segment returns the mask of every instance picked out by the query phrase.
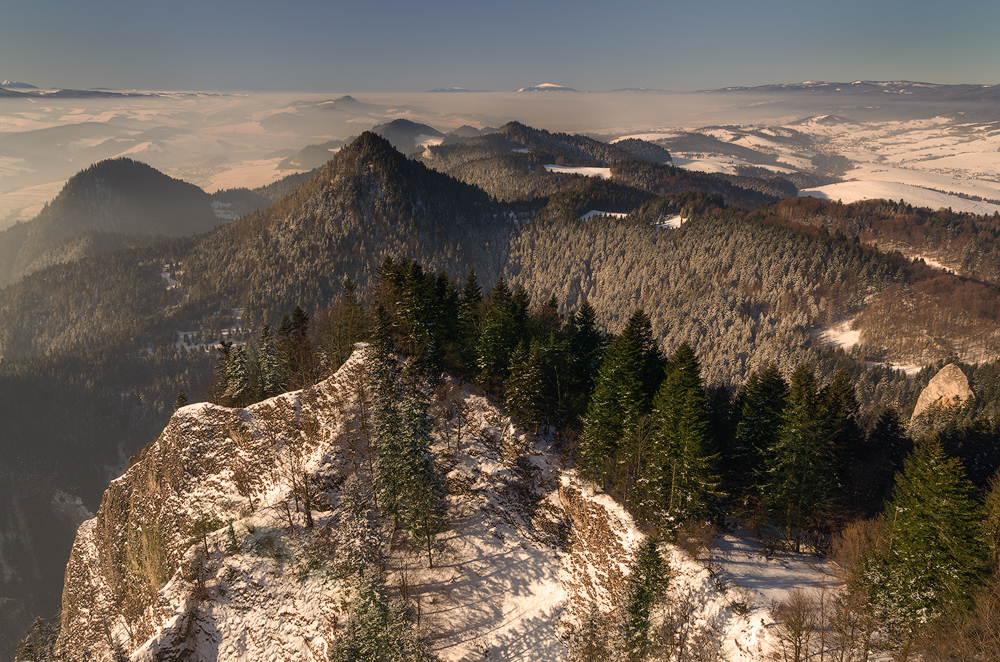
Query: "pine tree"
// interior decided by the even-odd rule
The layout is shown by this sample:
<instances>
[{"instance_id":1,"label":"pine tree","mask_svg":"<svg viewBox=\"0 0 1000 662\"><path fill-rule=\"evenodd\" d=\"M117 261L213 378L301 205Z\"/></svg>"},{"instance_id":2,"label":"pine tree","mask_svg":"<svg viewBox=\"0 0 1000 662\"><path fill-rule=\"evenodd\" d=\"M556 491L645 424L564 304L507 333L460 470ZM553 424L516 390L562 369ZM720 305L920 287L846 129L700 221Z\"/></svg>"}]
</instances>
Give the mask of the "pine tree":
<instances>
[{"instance_id":1,"label":"pine tree","mask_svg":"<svg viewBox=\"0 0 1000 662\"><path fill-rule=\"evenodd\" d=\"M477 351L480 380L487 389L496 393L508 374L510 357L520 340L522 335L518 332L518 325L514 302L504 279L499 277L484 317L482 332L477 345Z\"/></svg>"},{"instance_id":2,"label":"pine tree","mask_svg":"<svg viewBox=\"0 0 1000 662\"><path fill-rule=\"evenodd\" d=\"M460 359L465 368L472 370L478 368L477 344L482 330L481 328L483 313L483 296L475 270L470 269L463 289L459 298L459 313L458 326Z\"/></svg>"},{"instance_id":3,"label":"pine tree","mask_svg":"<svg viewBox=\"0 0 1000 662\"><path fill-rule=\"evenodd\" d=\"M585 298L578 311L570 319L567 325L568 349L570 356L570 388L574 412L581 416L586 410L586 405L594 389L606 343L605 337L596 327L596 311Z\"/></svg>"},{"instance_id":4,"label":"pine tree","mask_svg":"<svg viewBox=\"0 0 1000 662\"><path fill-rule=\"evenodd\" d=\"M883 548L868 563L864 575L868 583L873 605L882 621L897 640L904 643L910 641L919 624L941 613L945 606L965 604L982 574L987 556L981 525L981 514L973 499L974 488L966 478L959 461L946 456L940 444L934 440L927 440L919 444L905 463L903 471L897 478L893 499L884 513L886 529Z\"/></svg>"},{"instance_id":5,"label":"pine tree","mask_svg":"<svg viewBox=\"0 0 1000 662\"><path fill-rule=\"evenodd\" d=\"M583 424L579 452L582 469L588 477L603 483L624 484L626 468L618 465L622 442L636 435L641 419L648 410L642 380L643 362L642 349L634 335L623 335L611 344L604 356Z\"/></svg>"},{"instance_id":6,"label":"pine tree","mask_svg":"<svg viewBox=\"0 0 1000 662\"><path fill-rule=\"evenodd\" d=\"M276 349L270 333L270 328L266 323L261 330L258 341L258 354L261 390L261 397L270 398L283 392L285 383L284 367Z\"/></svg>"},{"instance_id":7,"label":"pine tree","mask_svg":"<svg viewBox=\"0 0 1000 662\"><path fill-rule=\"evenodd\" d=\"M337 514L337 532L339 565L352 574L360 575L365 572L380 571L384 568L384 560L382 534L377 522L371 499L371 492L362 482L357 473L353 473L345 480L341 490L341 502Z\"/></svg>"},{"instance_id":8,"label":"pine tree","mask_svg":"<svg viewBox=\"0 0 1000 662\"><path fill-rule=\"evenodd\" d=\"M654 400L652 419L653 439L648 466L644 472L644 484L647 500L642 509L648 517L670 524L706 514L710 497L716 493L719 481L714 468L716 457L711 451L710 413L707 396L701 380L699 363L693 351L687 343L682 343L672 358L667 375Z\"/></svg>"},{"instance_id":9,"label":"pine tree","mask_svg":"<svg viewBox=\"0 0 1000 662\"><path fill-rule=\"evenodd\" d=\"M402 454L404 484L402 488L401 518L403 526L426 547L429 566L433 567L432 551L434 536L441 526L441 516L443 508L440 498L441 481L434 465L434 457L431 449L433 422L428 413L429 403L419 376L419 371L415 363L411 361L404 372L401 412Z\"/></svg>"},{"instance_id":10,"label":"pine tree","mask_svg":"<svg viewBox=\"0 0 1000 662\"><path fill-rule=\"evenodd\" d=\"M224 394L224 402L235 407L241 407L251 403L253 399L250 371L246 353L246 346L233 346L229 352L225 368L225 377L226 388Z\"/></svg>"},{"instance_id":11,"label":"pine tree","mask_svg":"<svg viewBox=\"0 0 1000 662\"><path fill-rule=\"evenodd\" d=\"M378 574L368 574L359 578L355 594L349 605L349 616L347 624L338 640L334 643L330 656L331 662L429 662L433 659L404 617L401 606L390 600L384 579Z\"/></svg>"},{"instance_id":12,"label":"pine tree","mask_svg":"<svg viewBox=\"0 0 1000 662\"><path fill-rule=\"evenodd\" d=\"M371 416L375 458L373 472L373 482L380 507L385 514L398 520L402 492L406 479L402 460L402 418L397 398L398 363L394 354L395 347L390 319L384 308L378 305L375 316L375 325L366 356L367 371L371 386Z\"/></svg>"},{"instance_id":13,"label":"pine tree","mask_svg":"<svg viewBox=\"0 0 1000 662\"><path fill-rule=\"evenodd\" d=\"M174 411L175 411L187 405L188 403L188 399L182 386L178 391L174 404Z\"/></svg>"},{"instance_id":14,"label":"pine tree","mask_svg":"<svg viewBox=\"0 0 1000 662\"><path fill-rule=\"evenodd\" d=\"M767 461L769 474L764 497L773 518L783 529L787 538L795 541L796 550L800 549L803 534L818 529L828 513L836 486L836 459L829 431L826 424L814 373L810 367L804 364L798 367L792 377L788 406L783 427L773 446L769 449Z\"/></svg>"},{"instance_id":15,"label":"pine tree","mask_svg":"<svg viewBox=\"0 0 1000 662\"><path fill-rule=\"evenodd\" d=\"M788 386L775 364L770 364L765 368L752 374L739 397L739 408L740 414L733 443L729 451L727 461L730 483L733 487L735 496L745 502L758 495L765 476L765 456L769 448L773 447L783 425L788 396Z\"/></svg>"},{"instance_id":16,"label":"pine tree","mask_svg":"<svg viewBox=\"0 0 1000 662\"><path fill-rule=\"evenodd\" d=\"M619 624L619 628L627 660L644 660L651 648L650 631L650 618L653 610L662 599L665 586L669 577L669 568L660 555L657 542L651 538L646 538L640 545L631 564Z\"/></svg>"},{"instance_id":17,"label":"pine tree","mask_svg":"<svg viewBox=\"0 0 1000 662\"><path fill-rule=\"evenodd\" d=\"M504 387L505 407L509 414L521 425L531 428L536 427L542 415L541 406L543 395L542 375L538 365L536 353L530 351L526 343L522 341L511 358L511 366L510 373Z\"/></svg>"}]
</instances>

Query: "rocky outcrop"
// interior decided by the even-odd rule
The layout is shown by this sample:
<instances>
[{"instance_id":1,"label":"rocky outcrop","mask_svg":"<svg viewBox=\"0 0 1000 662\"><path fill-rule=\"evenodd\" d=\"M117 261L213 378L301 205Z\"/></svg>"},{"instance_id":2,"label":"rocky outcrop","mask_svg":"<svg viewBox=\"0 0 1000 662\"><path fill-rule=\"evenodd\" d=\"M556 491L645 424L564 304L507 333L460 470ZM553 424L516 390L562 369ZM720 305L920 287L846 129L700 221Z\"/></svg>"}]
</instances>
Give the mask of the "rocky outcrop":
<instances>
[{"instance_id":1,"label":"rocky outcrop","mask_svg":"<svg viewBox=\"0 0 1000 662\"><path fill-rule=\"evenodd\" d=\"M956 406L975 397L964 373L956 364L948 364L937 373L919 395L911 420L912 421L932 407L945 408Z\"/></svg>"},{"instance_id":2,"label":"rocky outcrop","mask_svg":"<svg viewBox=\"0 0 1000 662\"><path fill-rule=\"evenodd\" d=\"M80 526L66 573L59 650L65 659L115 660L123 653L136 661L194 660L233 661L289 659L324 662L347 621L353 586L341 569L348 545L342 540L341 489L350 473L368 481L363 349L358 351L336 375L315 386L238 410L200 403L179 409L161 435L106 492L97 516ZM447 489L445 525L436 538L431 567L425 546L411 544L387 517L381 520L385 582L394 597L405 602L430 650L445 660L473 659L560 660L567 654L563 636L594 603L606 614L617 607L634 545L641 535L622 507L571 472L564 472L548 441L521 433L501 411L460 381L446 380L437 390L431 406L437 463ZM309 486L309 516L302 502L303 485Z\"/></svg>"}]
</instances>

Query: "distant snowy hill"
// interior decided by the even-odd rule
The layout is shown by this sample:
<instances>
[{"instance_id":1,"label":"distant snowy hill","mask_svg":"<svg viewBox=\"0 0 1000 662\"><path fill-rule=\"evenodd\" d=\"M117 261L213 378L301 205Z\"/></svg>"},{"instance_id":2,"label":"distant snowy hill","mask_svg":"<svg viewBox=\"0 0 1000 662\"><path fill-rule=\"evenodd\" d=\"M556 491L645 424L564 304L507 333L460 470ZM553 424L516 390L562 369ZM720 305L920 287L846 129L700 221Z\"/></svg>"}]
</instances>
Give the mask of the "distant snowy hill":
<instances>
[{"instance_id":1,"label":"distant snowy hill","mask_svg":"<svg viewBox=\"0 0 1000 662\"><path fill-rule=\"evenodd\" d=\"M5 80L0 84L0 88L1 87L9 89L38 89L36 86L26 83L9 80Z\"/></svg>"},{"instance_id":2,"label":"distant snowy hill","mask_svg":"<svg viewBox=\"0 0 1000 662\"><path fill-rule=\"evenodd\" d=\"M711 91L716 92L787 93L799 93L826 94L844 96L853 95L882 95L887 94L908 96L925 100L946 100L987 101L1000 99L1000 85L975 85L969 84L955 85L908 81L874 81L858 80L849 82L806 81L799 83L772 84L750 87L729 87Z\"/></svg>"},{"instance_id":3,"label":"distant snowy hill","mask_svg":"<svg viewBox=\"0 0 1000 662\"><path fill-rule=\"evenodd\" d=\"M538 85L520 88L516 92L579 92L576 89L556 84L548 83L543 83Z\"/></svg>"},{"instance_id":4,"label":"distant snowy hill","mask_svg":"<svg viewBox=\"0 0 1000 662\"><path fill-rule=\"evenodd\" d=\"M883 181L848 181L800 191L799 196L808 196L841 201L845 203L873 199L904 200L915 207L927 207L931 209L950 208L954 211L988 215L1000 212L1000 205L976 201L907 184Z\"/></svg>"}]
</instances>

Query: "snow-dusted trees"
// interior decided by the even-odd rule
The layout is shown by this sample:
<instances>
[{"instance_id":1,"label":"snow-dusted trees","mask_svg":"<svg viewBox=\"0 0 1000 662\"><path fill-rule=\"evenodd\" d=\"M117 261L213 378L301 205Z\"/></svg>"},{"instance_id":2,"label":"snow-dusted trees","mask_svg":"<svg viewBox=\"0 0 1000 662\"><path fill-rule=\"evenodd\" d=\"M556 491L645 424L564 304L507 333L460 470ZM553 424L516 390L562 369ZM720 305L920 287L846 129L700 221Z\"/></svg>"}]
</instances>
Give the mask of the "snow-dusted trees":
<instances>
[{"instance_id":1,"label":"snow-dusted trees","mask_svg":"<svg viewBox=\"0 0 1000 662\"><path fill-rule=\"evenodd\" d=\"M376 516L371 491L355 471L346 479L341 489L340 507L337 512L337 549L339 564L345 573L358 575L368 572L381 571L384 565L384 559L382 534Z\"/></svg>"},{"instance_id":2,"label":"snow-dusted trees","mask_svg":"<svg viewBox=\"0 0 1000 662\"><path fill-rule=\"evenodd\" d=\"M641 481L646 497L642 503L646 515L666 525L705 514L710 496L716 492L719 482L714 466L716 457L711 450L710 411L707 395L702 384L699 363L693 351L687 343L682 343L673 356L664 381L654 399L652 417L652 442L647 463Z\"/></svg>"},{"instance_id":3,"label":"snow-dusted trees","mask_svg":"<svg viewBox=\"0 0 1000 662\"><path fill-rule=\"evenodd\" d=\"M669 568L660 555L657 542L654 538L646 538L639 546L631 563L618 628L624 659L630 662L645 659L652 646L650 619L653 611L663 598L663 591L669 576Z\"/></svg>"},{"instance_id":4,"label":"snow-dusted trees","mask_svg":"<svg viewBox=\"0 0 1000 662\"><path fill-rule=\"evenodd\" d=\"M617 461L623 440L634 436L640 420L647 410L647 406L642 379L643 366L641 348L635 336L623 334L609 346L597 376L596 383L584 420L580 443L580 459L583 470L589 476L605 483L616 482L618 472Z\"/></svg>"},{"instance_id":5,"label":"snow-dusted trees","mask_svg":"<svg viewBox=\"0 0 1000 662\"><path fill-rule=\"evenodd\" d=\"M777 367L773 363L751 375L740 394L738 402L739 418L733 441L728 451L728 473L734 497L744 502L755 497L765 471L765 457L768 449L775 444L777 435L783 424L788 394L788 386Z\"/></svg>"},{"instance_id":6,"label":"snow-dusted trees","mask_svg":"<svg viewBox=\"0 0 1000 662\"><path fill-rule=\"evenodd\" d=\"M363 575L358 578L354 596L349 604L349 619L340 637L335 641L330 654L330 662L431 662L434 658L428 651L404 616L402 606L390 598L384 580L380 574Z\"/></svg>"},{"instance_id":7,"label":"snow-dusted trees","mask_svg":"<svg viewBox=\"0 0 1000 662\"><path fill-rule=\"evenodd\" d=\"M427 413L428 402L415 366L411 363L402 380L395 355L389 318L383 309L379 308L373 337L368 354L369 372L372 382L372 423L375 453L373 480L381 509L426 546L429 564L432 564L432 537L440 525L440 484L430 447L432 422Z\"/></svg>"},{"instance_id":8,"label":"snow-dusted trees","mask_svg":"<svg viewBox=\"0 0 1000 662\"><path fill-rule=\"evenodd\" d=\"M987 554L983 539L980 516L972 496L973 487L966 478L958 460L946 457L939 443L929 440L921 443L905 463L903 472L898 476L894 496L884 515L886 528L884 541L865 571L873 606L888 631L904 647L909 644L918 624L941 613L947 605L966 603L984 568Z\"/></svg>"},{"instance_id":9,"label":"snow-dusted trees","mask_svg":"<svg viewBox=\"0 0 1000 662\"><path fill-rule=\"evenodd\" d=\"M767 456L768 476L765 486L764 499L772 518L784 531L786 538L793 540L798 550L804 533L818 528L832 501L837 478L835 449L825 419L820 396L813 371L808 365L800 365L793 374L784 423Z\"/></svg>"},{"instance_id":10,"label":"snow-dusted trees","mask_svg":"<svg viewBox=\"0 0 1000 662\"><path fill-rule=\"evenodd\" d=\"M495 393L499 391L499 387L508 376L511 356L521 337L518 327L517 312L513 296L505 280L500 276L493 290L482 323L482 330L477 343L477 363L479 370L479 377L484 386Z\"/></svg>"}]
</instances>

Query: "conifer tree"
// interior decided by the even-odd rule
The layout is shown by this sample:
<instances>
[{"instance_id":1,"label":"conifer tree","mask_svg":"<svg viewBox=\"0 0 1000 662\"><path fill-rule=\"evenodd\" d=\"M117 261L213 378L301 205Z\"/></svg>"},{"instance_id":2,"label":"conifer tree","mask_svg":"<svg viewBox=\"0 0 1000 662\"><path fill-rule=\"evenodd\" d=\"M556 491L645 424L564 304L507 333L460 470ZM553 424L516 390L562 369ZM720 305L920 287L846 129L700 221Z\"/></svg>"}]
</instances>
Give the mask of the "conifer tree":
<instances>
[{"instance_id":1,"label":"conifer tree","mask_svg":"<svg viewBox=\"0 0 1000 662\"><path fill-rule=\"evenodd\" d=\"M642 510L649 516L668 524L706 514L709 498L717 491L718 481L714 467L716 457L711 451L710 414L707 395L702 384L699 363L693 351L687 343L682 343L673 356L665 379L654 400L652 419L653 439L649 462L644 473L644 483L647 499Z\"/></svg>"},{"instance_id":2,"label":"conifer tree","mask_svg":"<svg viewBox=\"0 0 1000 662\"><path fill-rule=\"evenodd\" d=\"M252 402L250 369L245 345L231 347L229 352L225 368L225 377L226 388L224 394L224 401L231 406L241 407Z\"/></svg>"},{"instance_id":3,"label":"conifer tree","mask_svg":"<svg viewBox=\"0 0 1000 662\"><path fill-rule=\"evenodd\" d=\"M404 484L401 490L402 495L401 512L403 526L426 547L429 566L433 567L432 549L434 536L441 526L442 504L440 498L441 481L434 465L434 458L431 449L433 422L428 413L429 402L419 376L419 371L415 362L409 361L403 376L403 393L401 407L402 456Z\"/></svg>"},{"instance_id":4,"label":"conifer tree","mask_svg":"<svg viewBox=\"0 0 1000 662\"><path fill-rule=\"evenodd\" d=\"M515 306L508 287L504 279L500 276L492 293L483 321L483 327L477 346L478 365L481 381L486 388L496 393L508 374L510 357L521 338L518 328Z\"/></svg>"},{"instance_id":5,"label":"conifer tree","mask_svg":"<svg viewBox=\"0 0 1000 662\"><path fill-rule=\"evenodd\" d=\"M604 484L623 482L622 467L618 466L620 449L624 440L633 437L647 408L642 379L643 362L641 348L635 336L623 334L611 344L604 356L583 424L579 450L582 469L587 476Z\"/></svg>"},{"instance_id":6,"label":"conifer tree","mask_svg":"<svg viewBox=\"0 0 1000 662\"><path fill-rule=\"evenodd\" d=\"M263 398L273 397L283 392L285 379L284 367L272 340L269 327L266 323L262 328L258 340L259 345L258 353L261 389Z\"/></svg>"},{"instance_id":7,"label":"conifer tree","mask_svg":"<svg viewBox=\"0 0 1000 662\"><path fill-rule=\"evenodd\" d=\"M630 566L619 627L626 659L630 661L645 659L651 647L650 632L650 617L655 607L663 599L663 592L669 577L669 569L660 555L657 542L648 536L640 545Z\"/></svg>"},{"instance_id":8,"label":"conifer tree","mask_svg":"<svg viewBox=\"0 0 1000 662\"><path fill-rule=\"evenodd\" d=\"M764 497L773 518L783 529L787 538L793 540L798 551L805 531L818 529L832 503L833 491L837 485L835 472L836 460L831 438L824 419L822 405L814 373L809 366L801 364L793 374L784 424L773 446L769 449L767 461L769 474Z\"/></svg>"},{"instance_id":9,"label":"conifer tree","mask_svg":"<svg viewBox=\"0 0 1000 662\"><path fill-rule=\"evenodd\" d=\"M341 490L341 498L340 507L337 511L337 524L338 555L341 560L340 565L353 574L383 570L384 560L382 535L376 519L371 498L371 490L366 488L357 473L353 473L345 480Z\"/></svg>"},{"instance_id":10,"label":"conifer tree","mask_svg":"<svg viewBox=\"0 0 1000 662\"><path fill-rule=\"evenodd\" d=\"M330 656L331 662L429 662L433 659L404 617L401 606L391 600L383 577L378 574L367 574L359 578L354 596L350 603L348 622L341 635L334 644Z\"/></svg>"},{"instance_id":11,"label":"conifer tree","mask_svg":"<svg viewBox=\"0 0 1000 662\"><path fill-rule=\"evenodd\" d=\"M864 574L876 612L895 639L904 645L911 640L919 624L940 614L946 606L966 604L985 567L987 552L983 537L982 518L973 498L974 486L966 479L960 461L946 456L940 444L934 440L924 440L904 463L904 470L897 478L893 499L883 514L886 528L883 547L868 563Z\"/></svg>"},{"instance_id":12,"label":"conifer tree","mask_svg":"<svg viewBox=\"0 0 1000 662\"><path fill-rule=\"evenodd\" d=\"M751 375L739 396L739 408L740 414L733 443L728 454L729 475L736 497L745 501L756 496L764 479L765 469L764 460L768 449L775 445L777 437L783 426L788 394L788 386L777 367L772 363L763 369Z\"/></svg>"},{"instance_id":13,"label":"conifer tree","mask_svg":"<svg viewBox=\"0 0 1000 662\"><path fill-rule=\"evenodd\" d=\"M187 405L188 403L188 399L184 391L183 387L179 387L177 395L174 404L174 411L175 411Z\"/></svg>"},{"instance_id":14,"label":"conifer tree","mask_svg":"<svg viewBox=\"0 0 1000 662\"><path fill-rule=\"evenodd\" d=\"M537 352L530 351L526 342L522 341L511 358L511 370L504 387L505 407L510 415L520 424L529 427L536 427L542 415L541 406L543 395L542 374L537 362Z\"/></svg>"},{"instance_id":15,"label":"conifer tree","mask_svg":"<svg viewBox=\"0 0 1000 662\"><path fill-rule=\"evenodd\" d=\"M585 412L587 402L593 392L606 342L605 337L596 326L596 312L590 303L585 299L576 313L571 316L567 324L568 351L570 358L570 389L572 396L574 410L579 416Z\"/></svg>"}]
</instances>

